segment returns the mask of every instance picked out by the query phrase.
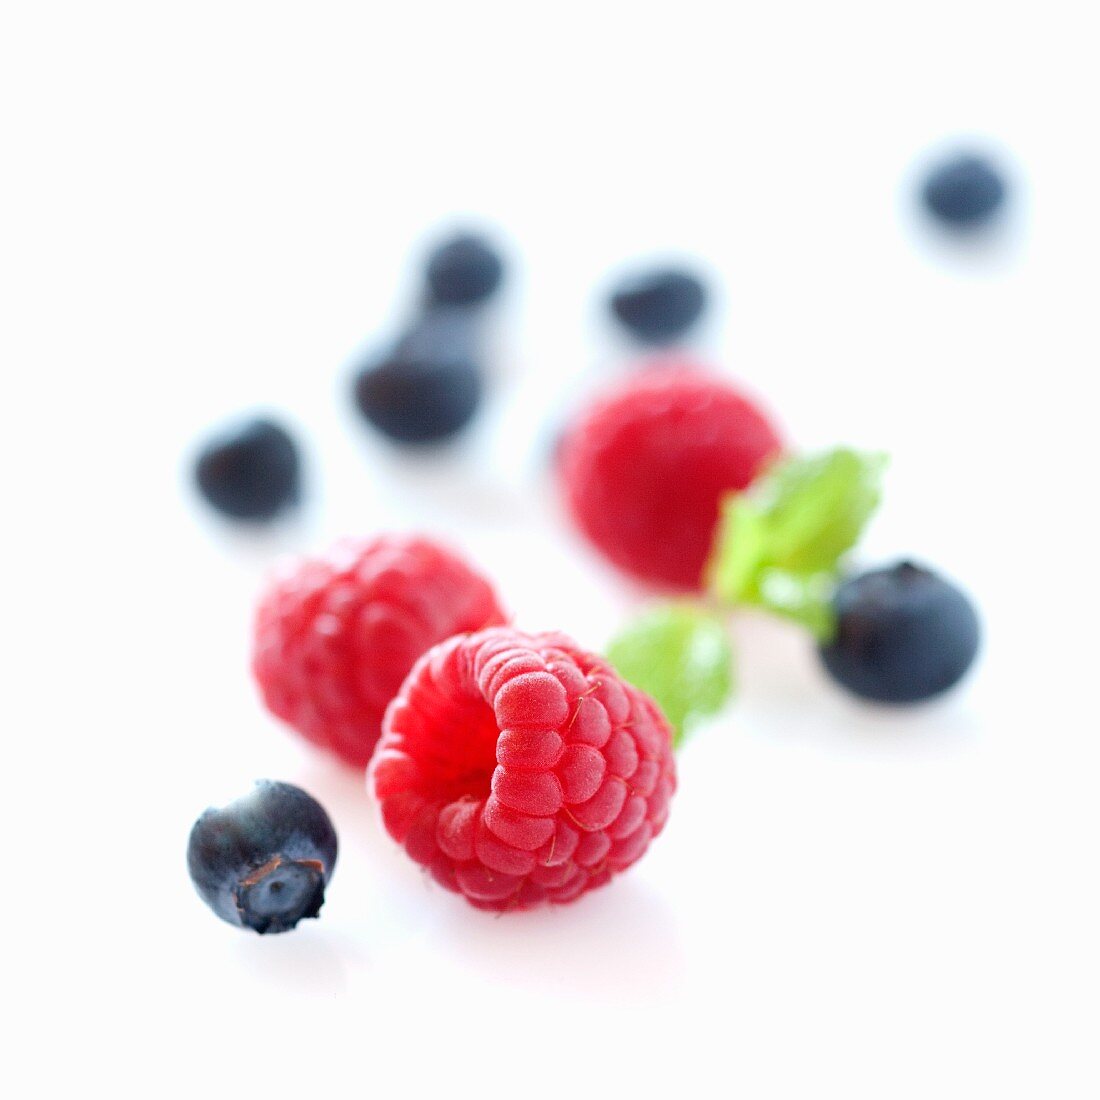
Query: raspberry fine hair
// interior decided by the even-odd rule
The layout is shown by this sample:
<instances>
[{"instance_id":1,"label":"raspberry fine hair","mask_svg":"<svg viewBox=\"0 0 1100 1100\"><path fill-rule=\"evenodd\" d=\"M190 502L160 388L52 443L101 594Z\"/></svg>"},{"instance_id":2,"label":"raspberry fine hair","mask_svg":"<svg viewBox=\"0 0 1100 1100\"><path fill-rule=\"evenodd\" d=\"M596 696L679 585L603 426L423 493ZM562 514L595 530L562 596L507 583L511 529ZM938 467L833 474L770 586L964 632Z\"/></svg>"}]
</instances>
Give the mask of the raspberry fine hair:
<instances>
[{"instance_id":1,"label":"raspberry fine hair","mask_svg":"<svg viewBox=\"0 0 1100 1100\"><path fill-rule=\"evenodd\" d=\"M259 603L254 624L253 672L267 708L310 741L355 767L366 767L378 739L385 710L418 657L443 639L505 622L505 616L489 583L453 552L435 541L413 536L385 535L373 539L341 541L324 554L290 563L274 576Z\"/></svg>"},{"instance_id":2,"label":"raspberry fine hair","mask_svg":"<svg viewBox=\"0 0 1100 1100\"><path fill-rule=\"evenodd\" d=\"M619 677L601 657L585 652L562 633L524 634L507 627L447 640L420 658L386 713L384 731L368 775L389 833L442 885L482 909L504 911L568 902L603 884L638 860L664 826L676 781L670 727L654 701Z\"/></svg>"},{"instance_id":3,"label":"raspberry fine hair","mask_svg":"<svg viewBox=\"0 0 1100 1100\"><path fill-rule=\"evenodd\" d=\"M729 383L690 364L670 359L650 366L595 400L565 435L559 453L559 473L566 505L583 534L615 565L639 579L663 587L688 590L701 588L722 498L727 492L745 489L780 450L780 436L761 410Z\"/></svg>"}]
</instances>

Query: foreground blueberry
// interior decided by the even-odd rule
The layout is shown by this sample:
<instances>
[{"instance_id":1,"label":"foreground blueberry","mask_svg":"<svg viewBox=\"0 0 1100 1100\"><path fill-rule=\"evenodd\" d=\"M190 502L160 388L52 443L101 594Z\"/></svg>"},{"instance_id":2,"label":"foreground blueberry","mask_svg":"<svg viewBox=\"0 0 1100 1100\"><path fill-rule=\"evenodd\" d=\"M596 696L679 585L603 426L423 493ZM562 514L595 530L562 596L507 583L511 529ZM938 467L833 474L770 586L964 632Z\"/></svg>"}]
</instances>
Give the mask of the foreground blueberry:
<instances>
[{"instance_id":1,"label":"foreground blueberry","mask_svg":"<svg viewBox=\"0 0 1100 1100\"><path fill-rule=\"evenodd\" d=\"M638 340L648 343L662 343L678 338L699 319L706 302L706 293L702 282L690 273L679 269L668 268L653 270L630 278L613 291L609 304L613 314Z\"/></svg>"},{"instance_id":2,"label":"foreground blueberry","mask_svg":"<svg viewBox=\"0 0 1100 1100\"><path fill-rule=\"evenodd\" d=\"M355 380L354 397L360 412L379 430L396 442L418 444L439 442L454 436L468 424L479 407L483 389L481 371L478 364L474 322L463 309L439 309L420 317L387 357L362 369Z\"/></svg>"},{"instance_id":3,"label":"foreground blueberry","mask_svg":"<svg viewBox=\"0 0 1100 1100\"><path fill-rule=\"evenodd\" d=\"M197 457L194 470L195 481L204 498L217 510L230 518L244 520L267 520L298 500L299 492L300 463L297 445L284 428L270 420L257 418L231 426L207 442Z\"/></svg>"},{"instance_id":4,"label":"foreground blueberry","mask_svg":"<svg viewBox=\"0 0 1100 1100\"><path fill-rule=\"evenodd\" d=\"M447 305L470 305L484 301L495 292L503 278L504 266L500 254L484 239L476 235L462 234L453 237L438 246L429 256L426 272L429 299L432 303Z\"/></svg>"},{"instance_id":5,"label":"foreground blueberry","mask_svg":"<svg viewBox=\"0 0 1100 1100\"><path fill-rule=\"evenodd\" d=\"M871 571L843 582L835 597L836 629L833 637L820 650L825 667L836 681L858 696L883 703L913 703L934 697L956 684L970 668L979 645L979 622L971 603L961 591L931 571L906 561L890 567Z\"/></svg>"},{"instance_id":6,"label":"foreground blueberry","mask_svg":"<svg viewBox=\"0 0 1100 1100\"><path fill-rule=\"evenodd\" d=\"M337 854L337 839L331 821L319 803L302 790L288 783L260 780L250 793L220 809L209 808L192 827L188 847L188 865L191 878L202 899L225 921L263 934L283 932L294 928L300 919L317 917L324 900L324 890L331 877Z\"/></svg>"},{"instance_id":7,"label":"foreground blueberry","mask_svg":"<svg viewBox=\"0 0 1100 1100\"><path fill-rule=\"evenodd\" d=\"M930 173L924 184L922 195L925 205L938 218L956 228L976 227L988 221L1004 203L1006 188L1002 176L988 160L974 155L961 155L942 163Z\"/></svg>"}]
</instances>

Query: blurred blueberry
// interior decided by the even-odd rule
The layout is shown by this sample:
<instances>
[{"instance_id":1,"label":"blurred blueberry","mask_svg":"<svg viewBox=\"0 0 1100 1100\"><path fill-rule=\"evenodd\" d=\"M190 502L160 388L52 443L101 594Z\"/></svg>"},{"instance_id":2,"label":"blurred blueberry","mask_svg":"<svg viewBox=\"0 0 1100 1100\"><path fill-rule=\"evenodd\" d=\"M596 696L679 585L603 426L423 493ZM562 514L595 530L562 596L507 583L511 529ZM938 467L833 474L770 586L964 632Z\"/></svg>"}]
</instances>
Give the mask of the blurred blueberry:
<instances>
[{"instance_id":1,"label":"blurred blueberry","mask_svg":"<svg viewBox=\"0 0 1100 1100\"><path fill-rule=\"evenodd\" d=\"M389 354L361 369L354 383L354 399L359 410L373 426L396 442L411 444L434 443L453 437L471 421L480 404L483 389L482 374L477 358L475 324L464 309L438 309L418 318Z\"/></svg>"},{"instance_id":2,"label":"blurred blueberry","mask_svg":"<svg viewBox=\"0 0 1100 1100\"><path fill-rule=\"evenodd\" d=\"M672 268L663 268L649 271L630 277L613 290L609 303L612 314L638 340L647 343L662 343L677 339L698 320L706 303L706 293L703 283L688 271Z\"/></svg>"},{"instance_id":3,"label":"blurred blueberry","mask_svg":"<svg viewBox=\"0 0 1100 1100\"><path fill-rule=\"evenodd\" d=\"M256 521L269 520L285 508L297 502L300 489L300 463L297 445L284 427L266 418L255 418L229 426L207 441L197 456L194 469L195 482L202 495L218 511L231 519Z\"/></svg>"},{"instance_id":4,"label":"blurred blueberry","mask_svg":"<svg viewBox=\"0 0 1100 1100\"><path fill-rule=\"evenodd\" d=\"M925 205L940 220L955 228L973 228L988 222L1005 202L1006 188L1002 175L991 162L977 155L966 154L956 156L942 163L929 174L924 183L922 194Z\"/></svg>"},{"instance_id":5,"label":"blurred blueberry","mask_svg":"<svg viewBox=\"0 0 1100 1100\"><path fill-rule=\"evenodd\" d=\"M485 301L496 291L503 278L504 266L499 253L482 237L470 234L460 234L448 239L433 250L428 259L426 270L429 303L447 305L471 305Z\"/></svg>"}]
</instances>

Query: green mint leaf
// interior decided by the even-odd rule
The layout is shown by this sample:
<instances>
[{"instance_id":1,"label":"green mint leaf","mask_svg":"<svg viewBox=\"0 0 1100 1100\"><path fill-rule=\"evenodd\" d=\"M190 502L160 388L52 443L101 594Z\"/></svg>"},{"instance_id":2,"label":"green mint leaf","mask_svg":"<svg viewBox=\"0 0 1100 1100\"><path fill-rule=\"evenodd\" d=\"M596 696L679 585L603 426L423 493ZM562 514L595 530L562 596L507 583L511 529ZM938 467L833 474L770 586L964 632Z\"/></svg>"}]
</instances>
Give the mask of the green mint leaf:
<instances>
[{"instance_id":1,"label":"green mint leaf","mask_svg":"<svg viewBox=\"0 0 1100 1100\"><path fill-rule=\"evenodd\" d=\"M825 641L831 636L835 627L835 615L833 609L833 598L836 588L836 575L831 570L802 574L771 568L762 570L758 580L754 603L773 613L803 625L820 641Z\"/></svg>"},{"instance_id":2,"label":"green mint leaf","mask_svg":"<svg viewBox=\"0 0 1100 1100\"><path fill-rule=\"evenodd\" d=\"M765 514L754 500L742 494L733 494L724 499L719 520L716 542L717 549L708 566L707 585L710 591L722 601L732 604L755 602L757 578L768 553L768 522Z\"/></svg>"},{"instance_id":3,"label":"green mint leaf","mask_svg":"<svg viewBox=\"0 0 1100 1100\"><path fill-rule=\"evenodd\" d=\"M847 448L839 448L819 455L784 459L759 481L751 495L765 515L767 527L767 564L796 574L835 570L839 559L855 544L881 497L881 477L887 461L883 454L863 454Z\"/></svg>"},{"instance_id":4,"label":"green mint leaf","mask_svg":"<svg viewBox=\"0 0 1100 1100\"><path fill-rule=\"evenodd\" d=\"M840 559L854 545L880 499L885 456L840 448L817 455L786 458L761 477L749 492L729 495L723 503L713 553L706 576L710 591L725 604L757 606L805 625L819 638L827 637L832 628L831 600Z\"/></svg>"},{"instance_id":5,"label":"green mint leaf","mask_svg":"<svg viewBox=\"0 0 1100 1100\"><path fill-rule=\"evenodd\" d=\"M733 686L733 654L724 621L709 611L689 604L667 604L654 607L633 621L612 640L607 653L608 659L624 678L654 698L674 729L674 745L678 745L698 718L718 711L731 693Z\"/></svg>"}]
</instances>

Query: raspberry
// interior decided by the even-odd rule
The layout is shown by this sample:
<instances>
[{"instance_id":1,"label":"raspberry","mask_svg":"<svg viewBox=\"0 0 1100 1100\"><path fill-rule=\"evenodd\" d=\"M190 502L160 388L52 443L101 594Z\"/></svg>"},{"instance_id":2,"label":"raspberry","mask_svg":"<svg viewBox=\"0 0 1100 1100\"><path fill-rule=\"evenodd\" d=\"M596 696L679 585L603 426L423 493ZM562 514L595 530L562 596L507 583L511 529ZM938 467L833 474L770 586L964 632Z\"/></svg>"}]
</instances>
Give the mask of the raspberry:
<instances>
[{"instance_id":1,"label":"raspberry","mask_svg":"<svg viewBox=\"0 0 1100 1100\"><path fill-rule=\"evenodd\" d=\"M729 491L744 489L781 448L778 434L759 409L730 385L686 364L669 361L632 377L591 406L567 434L560 449L559 468L568 506L581 530L612 562L641 579L676 588L699 588L711 547L721 499Z\"/></svg>"},{"instance_id":2,"label":"raspberry","mask_svg":"<svg viewBox=\"0 0 1100 1100\"><path fill-rule=\"evenodd\" d=\"M254 631L253 671L268 709L311 741L331 751L353 766L365 767L379 737L383 714L418 657L442 639L506 621L489 584L446 548L422 538L387 535L367 541L348 541L336 545L326 556L301 560L274 578L258 607Z\"/></svg>"},{"instance_id":3,"label":"raspberry","mask_svg":"<svg viewBox=\"0 0 1100 1100\"><path fill-rule=\"evenodd\" d=\"M439 882L481 909L510 910L571 901L636 862L664 825L675 783L670 727L653 700L617 676L605 661L578 648L568 637L555 633L530 635L501 627L450 639L421 657L388 710L370 775L387 830Z\"/></svg>"}]
</instances>

